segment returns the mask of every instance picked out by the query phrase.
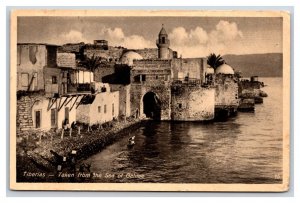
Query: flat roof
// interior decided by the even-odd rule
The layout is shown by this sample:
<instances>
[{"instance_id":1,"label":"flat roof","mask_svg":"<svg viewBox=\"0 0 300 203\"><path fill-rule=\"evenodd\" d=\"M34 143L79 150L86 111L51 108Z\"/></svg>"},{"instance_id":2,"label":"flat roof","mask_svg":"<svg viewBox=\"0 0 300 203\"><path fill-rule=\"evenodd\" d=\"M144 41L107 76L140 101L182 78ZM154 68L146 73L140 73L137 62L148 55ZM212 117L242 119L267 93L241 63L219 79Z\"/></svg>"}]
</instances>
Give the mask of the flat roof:
<instances>
[{"instance_id":1,"label":"flat roof","mask_svg":"<svg viewBox=\"0 0 300 203\"><path fill-rule=\"evenodd\" d=\"M50 46L54 46L58 47L62 45L49 44L47 43L17 43L17 45L41 45Z\"/></svg>"}]
</instances>

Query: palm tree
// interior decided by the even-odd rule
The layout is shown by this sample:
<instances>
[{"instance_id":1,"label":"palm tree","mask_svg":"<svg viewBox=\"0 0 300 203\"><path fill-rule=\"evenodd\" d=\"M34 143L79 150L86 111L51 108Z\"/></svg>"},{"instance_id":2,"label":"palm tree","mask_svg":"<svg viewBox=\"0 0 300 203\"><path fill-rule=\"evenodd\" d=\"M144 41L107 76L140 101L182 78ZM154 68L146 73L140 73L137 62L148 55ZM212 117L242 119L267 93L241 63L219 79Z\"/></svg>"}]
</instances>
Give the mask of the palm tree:
<instances>
[{"instance_id":1,"label":"palm tree","mask_svg":"<svg viewBox=\"0 0 300 203\"><path fill-rule=\"evenodd\" d=\"M215 53L211 53L208 57L207 60L207 64L209 65L216 70L216 68L225 63L225 60L220 56L222 55L216 55Z\"/></svg>"},{"instance_id":2,"label":"palm tree","mask_svg":"<svg viewBox=\"0 0 300 203\"><path fill-rule=\"evenodd\" d=\"M84 59L80 62L80 66L81 66L94 73L96 69L100 67L102 63L101 60L102 58L98 56L93 55L91 58L90 58L86 56L84 56ZM90 83L91 81L91 73L90 75Z\"/></svg>"}]
</instances>

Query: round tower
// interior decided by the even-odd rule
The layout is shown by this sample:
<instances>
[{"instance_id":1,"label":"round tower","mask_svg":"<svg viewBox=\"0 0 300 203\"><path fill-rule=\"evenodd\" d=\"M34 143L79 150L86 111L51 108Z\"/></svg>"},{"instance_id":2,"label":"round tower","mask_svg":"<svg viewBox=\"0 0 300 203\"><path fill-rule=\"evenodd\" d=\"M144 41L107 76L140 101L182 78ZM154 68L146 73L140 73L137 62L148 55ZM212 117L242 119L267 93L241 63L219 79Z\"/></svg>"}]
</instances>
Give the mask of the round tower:
<instances>
[{"instance_id":1,"label":"round tower","mask_svg":"<svg viewBox=\"0 0 300 203\"><path fill-rule=\"evenodd\" d=\"M158 57L161 59L167 59L171 58L169 56L169 48L170 42L168 38L168 35L165 29L164 30L164 26L162 24L162 28L159 33L158 38L156 42L156 44L158 48Z\"/></svg>"}]
</instances>

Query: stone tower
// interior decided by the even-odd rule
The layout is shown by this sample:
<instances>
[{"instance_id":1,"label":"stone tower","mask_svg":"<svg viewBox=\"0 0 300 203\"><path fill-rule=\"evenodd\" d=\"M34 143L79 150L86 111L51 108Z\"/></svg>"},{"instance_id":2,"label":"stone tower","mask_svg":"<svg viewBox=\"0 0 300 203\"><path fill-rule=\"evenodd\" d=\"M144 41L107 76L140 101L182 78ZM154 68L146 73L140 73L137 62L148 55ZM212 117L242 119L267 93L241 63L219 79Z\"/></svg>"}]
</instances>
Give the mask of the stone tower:
<instances>
[{"instance_id":1,"label":"stone tower","mask_svg":"<svg viewBox=\"0 0 300 203\"><path fill-rule=\"evenodd\" d=\"M162 28L159 33L158 38L156 42L156 44L158 48L158 57L161 59L167 59L171 58L169 56L169 48L170 42L168 38L168 35L165 29L164 30L164 26L162 24Z\"/></svg>"}]
</instances>

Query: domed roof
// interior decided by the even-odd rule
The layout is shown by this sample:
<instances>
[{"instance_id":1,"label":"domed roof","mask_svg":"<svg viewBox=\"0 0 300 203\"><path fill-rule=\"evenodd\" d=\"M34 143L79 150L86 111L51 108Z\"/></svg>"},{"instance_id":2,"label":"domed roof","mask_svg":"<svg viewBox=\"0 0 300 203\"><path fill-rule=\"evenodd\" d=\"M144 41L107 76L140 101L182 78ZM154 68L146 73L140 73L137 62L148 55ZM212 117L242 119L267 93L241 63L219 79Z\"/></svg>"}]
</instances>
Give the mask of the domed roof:
<instances>
[{"instance_id":1,"label":"domed roof","mask_svg":"<svg viewBox=\"0 0 300 203\"><path fill-rule=\"evenodd\" d=\"M207 67L206 72L206 74L214 74L214 69L211 67Z\"/></svg>"},{"instance_id":2,"label":"domed roof","mask_svg":"<svg viewBox=\"0 0 300 203\"><path fill-rule=\"evenodd\" d=\"M126 52L121 56L120 61L121 64L126 64L130 66L133 65L133 60L140 60L144 58L139 54L133 51L129 51L127 52Z\"/></svg>"},{"instance_id":3,"label":"domed roof","mask_svg":"<svg viewBox=\"0 0 300 203\"><path fill-rule=\"evenodd\" d=\"M234 74L234 72L233 68L226 64L223 64L216 69L216 74L220 74L218 73L225 74Z\"/></svg>"},{"instance_id":4,"label":"domed roof","mask_svg":"<svg viewBox=\"0 0 300 203\"><path fill-rule=\"evenodd\" d=\"M164 28L163 26L159 33L159 35L167 35L167 33L165 29Z\"/></svg>"}]
</instances>

